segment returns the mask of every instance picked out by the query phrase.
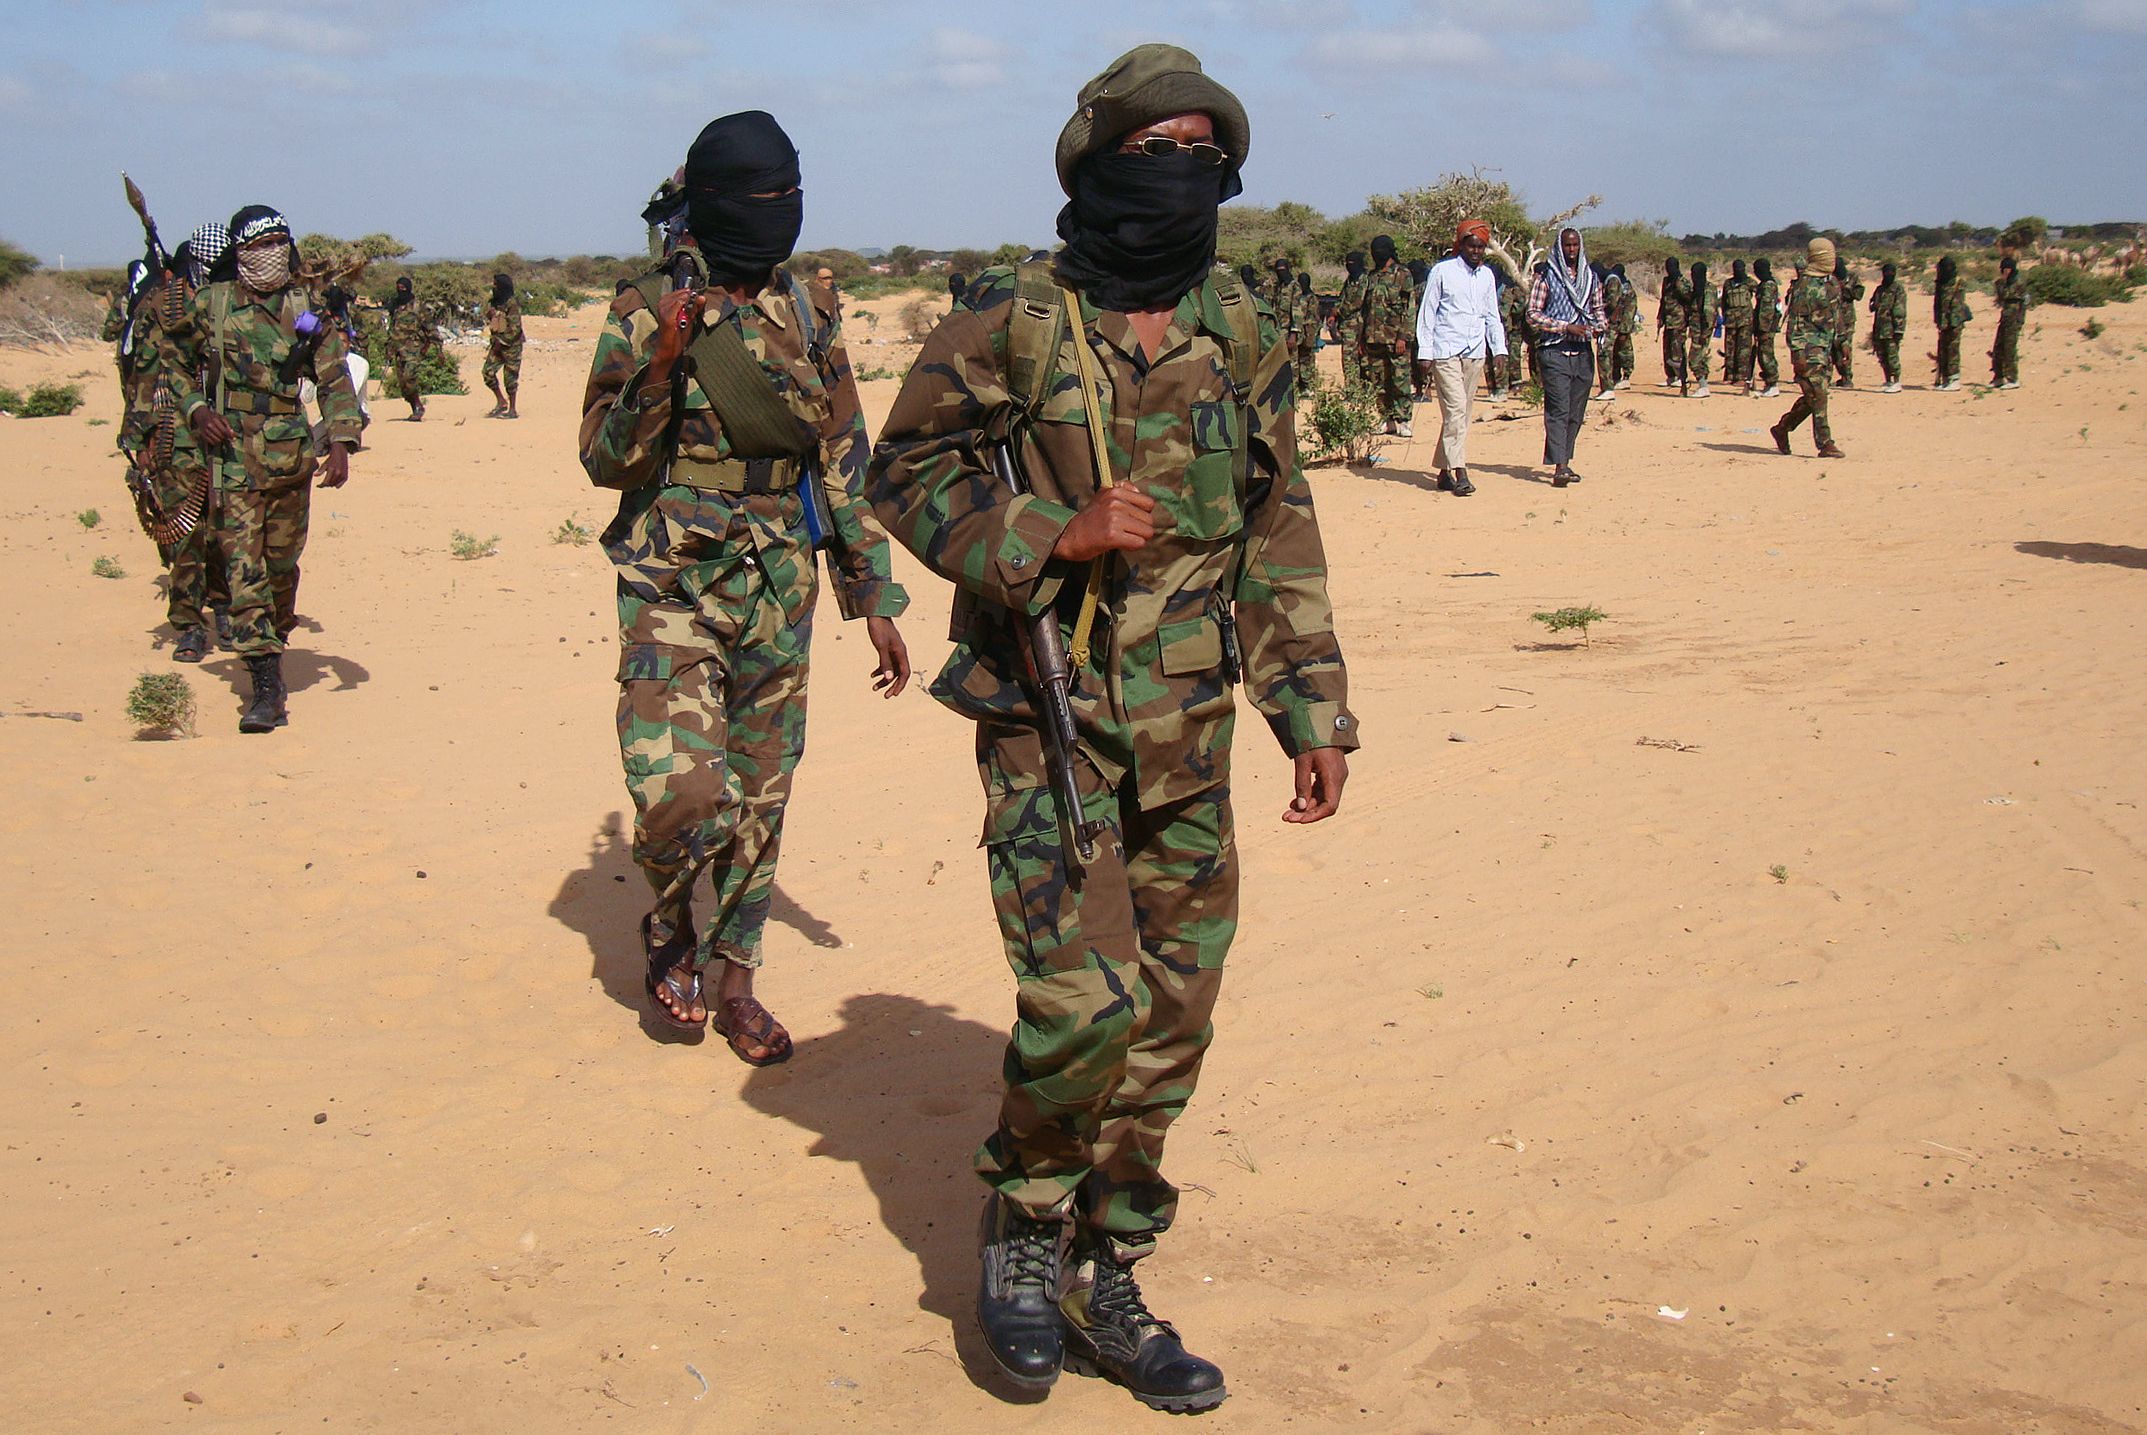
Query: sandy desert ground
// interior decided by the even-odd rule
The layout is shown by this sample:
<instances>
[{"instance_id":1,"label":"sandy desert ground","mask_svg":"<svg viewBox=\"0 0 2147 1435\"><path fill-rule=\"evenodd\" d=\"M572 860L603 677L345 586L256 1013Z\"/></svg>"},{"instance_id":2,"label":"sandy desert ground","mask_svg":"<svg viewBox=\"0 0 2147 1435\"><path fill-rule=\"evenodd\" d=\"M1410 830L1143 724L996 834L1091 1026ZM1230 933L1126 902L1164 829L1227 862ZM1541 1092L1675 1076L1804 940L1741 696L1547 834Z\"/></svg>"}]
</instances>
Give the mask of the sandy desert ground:
<instances>
[{"instance_id":1,"label":"sandy desert ground","mask_svg":"<svg viewBox=\"0 0 2147 1435\"><path fill-rule=\"evenodd\" d=\"M1172 1142L1184 1217L1145 1279L1155 1304L1229 1371L1233 1397L1203 1429L1443 1432L2122 1432L2147 1427L2147 644L2147 306L2033 313L2020 392L1929 393L1928 326L1912 334L1911 392L1837 396L1843 462L1775 456L1763 431L1781 405L1666 393L1650 347L1636 388L1594 411L1572 490L1546 486L1534 413L1478 429L1469 501L1431 491L1433 409L1376 467L1314 471L1365 746L1337 821L1285 829L1286 766L1255 722L1239 729L1245 922L1201 1094ZM191 674L204 714L196 740L138 741L121 708L137 673L171 671L151 548L134 528L111 447L117 388L102 350L0 355L0 383L79 376L92 402L71 419L0 421L0 748L8 1000L0 1014L0 1427L23 1431L1058 1431L1164 1427L1117 1389L1070 1376L1044 1402L1012 1404L978 1374L969 1153L989 1122L1010 988L985 903L968 733L921 692L874 699L863 631L824 612L811 722L762 987L800 1047L788 1067L752 1072L716 1043L657 1040L643 1011L613 717L611 579L599 549L550 542L561 520L609 517L572 458L575 415L600 307L532 325L522 422L486 422L484 396L440 399L422 426L382 399L349 488L317 499L287 731L239 737L240 665L222 654ZM941 656L947 590L900 557L919 667ZM1589 602L1610 614L1588 646L1548 637L1530 613ZM853 319L860 370L907 360ZM500 536L496 558L453 560L453 530ZM876 420L896 385L864 385Z\"/></svg>"}]
</instances>

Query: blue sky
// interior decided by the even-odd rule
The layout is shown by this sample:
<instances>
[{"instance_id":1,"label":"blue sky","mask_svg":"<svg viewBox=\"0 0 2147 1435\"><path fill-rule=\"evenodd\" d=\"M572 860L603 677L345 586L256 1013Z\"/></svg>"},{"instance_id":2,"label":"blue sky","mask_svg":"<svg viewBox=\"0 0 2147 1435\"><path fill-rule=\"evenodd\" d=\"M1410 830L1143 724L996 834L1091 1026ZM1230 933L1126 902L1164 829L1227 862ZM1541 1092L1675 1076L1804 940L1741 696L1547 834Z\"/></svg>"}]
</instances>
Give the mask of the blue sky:
<instances>
[{"instance_id":1,"label":"blue sky","mask_svg":"<svg viewBox=\"0 0 2147 1435\"><path fill-rule=\"evenodd\" d=\"M1254 125L1246 200L1301 200L1333 215L1457 168L1495 169L1544 212L1600 192L1603 218L1663 218L1675 232L1754 231L1801 219L1853 228L1916 222L2147 218L2147 170L2130 141L2147 130L2147 0L1165 0L946 6L887 0L744 4L649 0L630 5L482 0L5 0L8 45L0 58L0 234L52 263L112 263L138 247L116 178L123 167L142 183L170 239L256 200L282 207L302 231L393 232L428 256L637 251L640 205L708 117L752 106L776 112L804 151L808 245L1046 243L1058 203L1051 149L1080 83L1129 45L1158 38L1186 45L1245 100Z\"/></svg>"}]
</instances>

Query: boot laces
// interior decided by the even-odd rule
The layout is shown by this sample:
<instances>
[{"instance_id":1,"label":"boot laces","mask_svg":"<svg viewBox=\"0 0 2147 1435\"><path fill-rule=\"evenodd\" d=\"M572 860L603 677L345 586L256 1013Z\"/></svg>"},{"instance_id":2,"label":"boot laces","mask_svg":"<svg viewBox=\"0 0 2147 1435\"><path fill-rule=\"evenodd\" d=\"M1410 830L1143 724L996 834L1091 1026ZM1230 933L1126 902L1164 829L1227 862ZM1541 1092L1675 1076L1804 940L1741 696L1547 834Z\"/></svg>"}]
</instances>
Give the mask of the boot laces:
<instances>
[{"instance_id":1,"label":"boot laces","mask_svg":"<svg viewBox=\"0 0 2147 1435\"><path fill-rule=\"evenodd\" d=\"M1010 1283L1032 1282L1051 1287L1057 1276L1057 1240L1053 1224L1034 1220L1017 1213L1010 1213L1004 1244L1006 1252L1006 1273Z\"/></svg>"},{"instance_id":2,"label":"boot laces","mask_svg":"<svg viewBox=\"0 0 2147 1435\"><path fill-rule=\"evenodd\" d=\"M1131 1268L1100 1260L1096 1280L1088 1302L1090 1311L1136 1327L1164 1325L1148 1310Z\"/></svg>"}]
</instances>

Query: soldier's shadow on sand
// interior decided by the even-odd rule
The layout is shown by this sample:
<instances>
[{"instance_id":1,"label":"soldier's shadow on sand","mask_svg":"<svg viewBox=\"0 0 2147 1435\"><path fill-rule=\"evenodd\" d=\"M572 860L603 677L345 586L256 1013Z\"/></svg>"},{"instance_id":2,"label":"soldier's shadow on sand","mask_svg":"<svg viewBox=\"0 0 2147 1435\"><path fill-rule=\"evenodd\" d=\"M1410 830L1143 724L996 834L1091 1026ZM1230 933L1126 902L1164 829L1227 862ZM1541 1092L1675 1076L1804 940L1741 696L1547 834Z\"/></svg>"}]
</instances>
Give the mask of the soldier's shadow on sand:
<instances>
[{"instance_id":1,"label":"soldier's shadow on sand","mask_svg":"<svg viewBox=\"0 0 2147 1435\"><path fill-rule=\"evenodd\" d=\"M369 670L353 660L296 647L286 649L283 668L287 691L294 696L331 682L328 692L352 691L372 678ZM202 671L212 674L226 683L241 703L251 696L251 678L243 659L228 653L221 653L201 664Z\"/></svg>"},{"instance_id":2,"label":"soldier's shadow on sand","mask_svg":"<svg viewBox=\"0 0 2147 1435\"><path fill-rule=\"evenodd\" d=\"M645 962L639 934L640 919L649 909L649 887L631 857L631 836L620 813L611 813L592 835L585 864L566 875L548 909L548 915L583 936L591 956L591 974L614 1001L636 1014L644 1034L659 1042L693 1044L705 1039L704 1033L684 1032L669 1026L654 1016L645 981ZM778 882L771 910L771 919L793 929L817 946L839 948L844 943L836 930L792 900Z\"/></svg>"},{"instance_id":3,"label":"soldier's shadow on sand","mask_svg":"<svg viewBox=\"0 0 2147 1435\"><path fill-rule=\"evenodd\" d=\"M1351 464L1346 466L1346 472L1355 477L1400 485L1431 493L1438 493L1435 475L1419 470L1400 468L1385 462L1377 464Z\"/></svg>"},{"instance_id":4,"label":"soldier's shadow on sand","mask_svg":"<svg viewBox=\"0 0 2147 1435\"><path fill-rule=\"evenodd\" d=\"M1009 1402L1034 1403L1044 1396L1018 1391L1001 1380L975 1326L973 1312L978 1276L976 1225L984 1194L971 1169L974 1148L990 1126L1006 1035L937 1005L893 993L851 996L842 1006L840 1028L800 1043L789 1064L753 1071L742 1092L753 1108L817 1134L810 1154L856 1164L878 1202L882 1223L917 1260L921 1285L917 1306L950 1327L945 1338L924 1343L912 1352L921 1359L952 1358L978 1388Z\"/></svg>"},{"instance_id":5,"label":"soldier's shadow on sand","mask_svg":"<svg viewBox=\"0 0 2147 1435\"><path fill-rule=\"evenodd\" d=\"M2016 551L2025 555L2085 564L2102 564L2147 571L2147 548L2097 543L2066 543L2047 541L2024 541L2014 545Z\"/></svg>"}]
</instances>

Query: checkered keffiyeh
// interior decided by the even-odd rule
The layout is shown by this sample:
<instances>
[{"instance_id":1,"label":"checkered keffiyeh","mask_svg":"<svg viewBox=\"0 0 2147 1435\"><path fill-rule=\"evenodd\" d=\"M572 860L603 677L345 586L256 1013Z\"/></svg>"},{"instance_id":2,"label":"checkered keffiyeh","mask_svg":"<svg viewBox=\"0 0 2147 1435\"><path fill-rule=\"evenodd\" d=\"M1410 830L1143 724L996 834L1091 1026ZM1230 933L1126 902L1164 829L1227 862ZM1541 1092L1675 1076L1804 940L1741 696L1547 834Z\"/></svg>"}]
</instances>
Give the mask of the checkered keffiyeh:
<instances>
[{"instance_id":1,"label":"checkered keffiyeh","mask_svg":"<svg viewBox=\"0 0 2147 1435\"><path fill-rule=\"evenodd\" d=\"M215 266L229 247L230 237L227 228L219 223L211 222L202 225L193 232L188 241L189 252L205 272Z\"/></svg>"}]
</instances>

